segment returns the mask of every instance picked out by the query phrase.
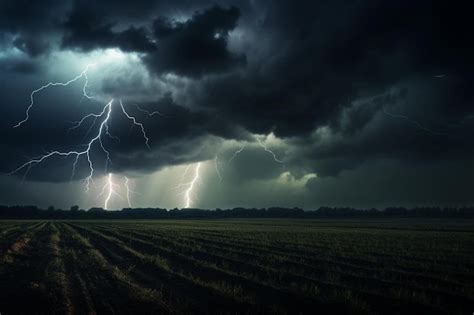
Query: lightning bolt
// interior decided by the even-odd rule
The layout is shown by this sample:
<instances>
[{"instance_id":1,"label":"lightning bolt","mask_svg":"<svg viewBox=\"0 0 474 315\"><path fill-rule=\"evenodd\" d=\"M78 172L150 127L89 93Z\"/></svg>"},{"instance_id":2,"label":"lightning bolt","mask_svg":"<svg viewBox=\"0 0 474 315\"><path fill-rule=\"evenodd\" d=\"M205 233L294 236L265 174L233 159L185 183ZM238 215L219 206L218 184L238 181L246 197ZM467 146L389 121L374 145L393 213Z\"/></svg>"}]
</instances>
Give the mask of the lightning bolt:
<instances>
[{"instance_id":1,"label":"lightning bolt","mask_svg":"<svg viewBox=\"0 0 474 315\"><path fill-rule=\"evenodd\" d=\"M83 90L83 96L89 99L93 99L93 97L88 95L86 90L88 85L88 80L87 73L90 67L94 66L94 64L89 64L81 73L72 79L68 81L64 82L50 82L37 89L32 91L30 95L30 104L27 109L25 113L25 118L17 123L14 127L15 128L19 127L28 121L30 112L34 105L34 95L50 87L55 86L60 86L65 87L72 83L77 81L82 78L86 79L85 80L82 90Z\"/></svg>"},{"instance_id":2,"label":"lightning bolt","mask_svg":"<svg viewBox=\"0 0 474 315\"><path fill-rule=\"evenodd\" d=\"M130 180L129 179L127 176L124 176L125 181L124 184L124 185L126 189L126 198L129 208L132 208L131 203L131 199L130 197L131 193L137 193L131 189L129 185Z\"/></svg>"},{"instance_id":3,"label":"lightning bolt","mask_svg":"<svg viewBox=\"0 0 474 315\"><path fill-rule=\"evenodd\" d=\"M145 140L145 143L148 148L150 148L149 143L149 138L147 135L143 124L137 121L135 117L128 114L123 105L122 100L120 100L120 106L124 114L128 119L132 120L133 124L134 125L139 127L141 131L142 135Z\"/></svg>"},{"instance_id":4,"label":"lightning bolt","mask_svg":"<svg viewBox=\"0 0 474 315\"><path fill-rule=\"evenodd\" d=\"M199 171L201 164L201 162L198 162L195 168L195 171L194 176L192 180L188 185L189 186L187 190L185 192L185 208L189 208L192 202L191 195L194 187L196 183L199 178Z\"/></svg>"},{"instance_id":5,"label":"lightning bolt","mask_svg":"<svg viewBox=\"0 0 474 315\"><path fill-rule=\"evenodd\" d=\"M275 162L280 163L284 163L282 159L281 161L272 150L268 149L262 141L258 138L256 138L256 139L258 143L264 150L265 151L271 154Z\"/></svg>"},{"instance_id":6,"label":"lightning bolt","mask_svg":"<svg viewBox=\"0 0 474 315\"><path fill-rule=\"evenodd\" d=\"M144 113L148 115L149 117L153 117L155 115L164 116L164 114L163 114L157 110L152 112L149 111L140 107L139 105L135 105L135 106L139 111Z\"/></svg>"},{"instance_id":7,"label":"lightning bolt","mask_svg":"<svg viewBox=\"0 0 474 315\"><path fill-rule=\"evenodd\" d=\"M105 155L105 172L107 173L109 167L112 163L110 156L110 151L104 146L103 137L105 136L119 141L120 139L111 134L109 128L109 123L115 99L111 99L102 109L100 113L90 113L84 116L79 120L74 122L72 127L67 131L69 132L80 127L88 120L92 120L92 123L87 132L86 137L91 131L98 119L101 121L97 132L87 143L79 146L85 148L82 150L74 150L66 151L54 150L31 159L21 165L8 174L12 175L26 168L25 176L32 167L50 158L57 157L73 157L71 179L74 178L78 162L82 156L86 158L89 170L87 175L84 180L85 184L85 190L89 191L91 182L93 182L95 171L95 165L91 155L92 150L98 146ZM30 95L30 103L25 113L25 118L17 123L13 128L17 128L28 121L30 117L30 112L34 105L35 95L40 92L50 87L57 86L67 86L72 83L84 78L84 85L82 86L83 98L92 99L94 98L87 93L88 81L88 77L87 73L89 68L95 64L89 64L80 74L68 81L64 82L50 82L35 90ZM146 146L150 148L149 143L150 139L147 134L144 125L127 112L121 100L119 100L120 109L127 119L131 120L134 126L138 126L145 141ZM100 196L107 190L109 191L105 200L104 208L108 209L108 204L113 195L121 196L113 189L119 186L113 183L112 173L108 173L107 178L107 183L103 187ZM125 184L127 191L127 201L130 206L130 190L128 184L129 180L126 178Z\"/></svg>"},{"instance_id":8,"label":"lightning bolt","mask_svg":"<svg viewBox=\"0 0 474 315\"><path fill-rule=\"evenodd\" d=\"M104 209L107 210L109 209L108 205L113 195L115 195L123 199L123 198L115 189L120 187L119 185L114 183L113 180L113 175L112 173L108 173L106 180L106 182L102 189L102 190L98 197L104 195L106 191L108 193L107 194L104 201Z\"/></svg>"},{"instance_id":9,"label":"lightning bolt","mask_svg":"<svg viewBox=\"0 0 474 315\"><path fill-rule=\"evenodd\" d=\"M243 144L240 149L236 150L232 156L227 163L229 164L230 163L236 158L238 154L243 153L241 152L245 149L246 145L247 144Z\"/></svg>"},{"instance_id":10,"label":"lightning bolt","mask_svg":"<svg viewBox=\"0 0 474 315\"><path fill-rule=\"evenodd\" d=\"M101 123L97 133L85 146L86 148L81 151L71 150L73 151L59 151L55 150L41 156L32 159L21 165L10 173L10 175L14 174L25 168L29 168L44 161L49 158L56 156L70 157L69 156L74 157L72 168L72 177L74 177L77 164L80 158L86 156L89 168L89 174L84 180L86 184L86 191L88 191L95 171L93 162L91 158L91 151L94 145L98 143L103 152L106 154L106 168L111 163L110 156L110 152L105 147L102 141L102 136L106 131L107 127L106 127L111 115L112 109L113 99L105 105L102 112L95 118L104 117ZM81 119L82 123L85 119Z\"/></svg>"},{"instance_id":11,"label":"lightning bolt","mask_svg":"<svg viewBox=\"0 0 474 315\"><path fill-rule=\"evenodd\" d=\"M109 186L108 187L108 193L104 203L104 209L107 210L108 208L108 204L111 198L113 193L114 193L114 184L112 180L112 173L109 173L108 176L107 184L105 187Z\"/></svg>"},{"instance_id":12,"label":"lightning bolt","mask_svg":"<svg viewBox=\"0 0 474 315\"><path fill-rule=\"evenodd\" d=\"M275 162L280 163L284 163L284 161L278 158L276 154L265 145L260 139L261 138L256 137L256 140L258 144L264 151L269 153L272 157ZM239 154L243 152L247 145L245 142L238 150L236 150L228 161L227 164L230 164Z\"/></svg>"},{"instance_id":13,"label":"lightning bolt","mask_svg":"<svg viewBox=\"0 0 474 315\"><path fill-rule=\"evenodd\" d=\"M217 176L218 174L219 179L219 183L223 182L222 181L222 177L221 173L219 169L218 162L218 156L216 155L214 159L214 165L216 172Z\"/></svg>"},{"instance_id":14,"label":"lightning bolt","mask_svg":"<svg viewBox=\"0 0 474 315\"><path fill-rule=\"evenodd\" d=\"M404 116L406 115L393 114L383 109L384 114L392 118L396 118L405 120L410 123L414 125L420 129L430 134L439 136L440 135L446 135L446 133L442 133L434 131L424 126L418 122L409 118L410 117Z\"/></svg>"},{"instance_id":15,"label":"lightning bolt","mask_svg":"<svg viewBox=\"0 0 474 315\"><path fill-rule=\"evenodd\" d=\"M284 163L284 161L278 158L276 154L265 145L259 137L255 137L256 140L259 146L266 152L270 154L275 162L280 163ZM239 154L243 152L247 145L245 142L238 150L236 150L228 161L227 164L230 164Z\"/></svg>"},{"instance_id":16,"label":"lightning bolt","mask_svg":"<svg viewBox=\"0 0 474 315\"><path fill-rule=\"evenodd\" d=\"M201 166L201 162L197 162L195 167L194 170L194 175L191 181L187 182L184 182L184 179L192 165L191 164L187 165L187 166L184 172L183 172L181 181L178 185L174 187L174 189L178 189L182 187L187 187L185 191L184 192L184 207L182 208L189 208L193 202L192 197L193 190L196 184L199 179L200 175L199 171Z\"/></svg>"}]
</instances>

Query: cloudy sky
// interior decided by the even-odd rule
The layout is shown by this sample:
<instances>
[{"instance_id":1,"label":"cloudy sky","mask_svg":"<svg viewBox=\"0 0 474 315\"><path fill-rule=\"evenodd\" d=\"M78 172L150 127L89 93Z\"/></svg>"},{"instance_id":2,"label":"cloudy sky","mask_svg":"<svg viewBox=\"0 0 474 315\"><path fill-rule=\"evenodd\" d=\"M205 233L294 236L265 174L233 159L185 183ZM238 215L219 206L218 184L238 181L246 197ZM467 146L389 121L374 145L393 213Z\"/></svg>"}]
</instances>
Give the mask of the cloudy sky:
<instances>
[{"instance_id":1,"label":"cloudy sky","mask_svg":"<svg viewBox=\"0 0 474 315\"><path fill-rule=\"evenodd\" d=\"M88 1L82 0L0 0L0 204L30 204L68 208L74 203L84 208L95 206L117 209L131 205L135 207L191 207L210 208L288 206L309 209L321 206L381 207L391 205L461 205L474 203L474 159L473 48L470 9L444 1L279 1L237 0L233 1L181 0Z\"/></svg>"}]
</instances>

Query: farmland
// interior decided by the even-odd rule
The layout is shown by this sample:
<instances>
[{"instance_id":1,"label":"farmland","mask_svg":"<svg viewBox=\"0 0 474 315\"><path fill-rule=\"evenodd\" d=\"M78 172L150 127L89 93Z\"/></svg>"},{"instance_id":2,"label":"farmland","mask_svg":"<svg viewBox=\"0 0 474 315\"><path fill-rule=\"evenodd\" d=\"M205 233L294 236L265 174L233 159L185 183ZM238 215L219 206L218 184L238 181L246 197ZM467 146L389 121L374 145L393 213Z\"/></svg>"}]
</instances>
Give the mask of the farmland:
<instances>
[{"instance_id":1,"label":"farmland","mask_svg":"<svg viewBox=\"0 0 474 315\"><path fill-rule=\"evenodd\" d=\"M444 219L371 219L357 220L226 219L222 220L48 221L0 221L0 314L29 312L78 314L91 313L327 313L448 313L471 314L474 310L474 222L470 220Z\"/></svg>"}]
</instances>

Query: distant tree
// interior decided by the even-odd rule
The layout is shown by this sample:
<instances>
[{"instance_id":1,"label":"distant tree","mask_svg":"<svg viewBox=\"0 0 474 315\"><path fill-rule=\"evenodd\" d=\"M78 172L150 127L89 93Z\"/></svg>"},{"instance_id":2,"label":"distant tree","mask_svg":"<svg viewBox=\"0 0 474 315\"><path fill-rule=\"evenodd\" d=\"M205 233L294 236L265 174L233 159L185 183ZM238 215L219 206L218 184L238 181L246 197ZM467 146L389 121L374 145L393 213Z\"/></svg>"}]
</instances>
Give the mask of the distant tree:
<instances>
[{"instance_id":1,"label":"distant tree","mask_svg":"<svg viewBox=\"0 0 474 315\"><path fill-rule=\"evenodd\" d=\"M106 211L102 208L98 207L93 207L89 209L89 212L100 212L98 213L102 212L104 212Z\"/></svg>"},{"instance_id":2,"label":"distant tree","mask_svg":"<svg viewBox=\"0 0 474 315\"><path fill-rule=\"evenodd\" d=\"M78 211L79 210L79 206L77 205L73 205L75 206L71 206L70 211Z\"/></svg>"},{"instance_id":3,"label":"distant tree","mask_svg":"<svg viewBox=\"0 0 474 315\"><path fill-rule=\"evenodd\" d=\"M52 211L56 210L55 209L55 207L51 205L47 208L47 210Z\"/></svg>"}]
</instances>

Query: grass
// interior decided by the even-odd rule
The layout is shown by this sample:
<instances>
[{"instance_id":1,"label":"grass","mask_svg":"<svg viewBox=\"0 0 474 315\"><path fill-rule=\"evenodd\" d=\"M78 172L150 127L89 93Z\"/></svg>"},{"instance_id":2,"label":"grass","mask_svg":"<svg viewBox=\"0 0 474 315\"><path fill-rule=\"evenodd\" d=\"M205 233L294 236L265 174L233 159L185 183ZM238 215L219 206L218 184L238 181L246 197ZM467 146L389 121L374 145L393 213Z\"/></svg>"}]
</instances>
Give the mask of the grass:
<instances>
[{"instance_id":1,"label":"grass","mask_svg":"<svg viewBox=\"0 0 474 315\"><path fill-rule=\"evenodd\" d=\"M386 314L413 313L470 314L474 308L474 224L473 220L435 219L338 220L227 219L223 220L47 221L0 221L0 313L102 313L341 313Z\"/></svg>"}]
</instances>

